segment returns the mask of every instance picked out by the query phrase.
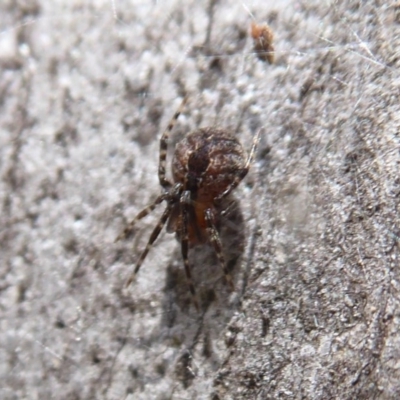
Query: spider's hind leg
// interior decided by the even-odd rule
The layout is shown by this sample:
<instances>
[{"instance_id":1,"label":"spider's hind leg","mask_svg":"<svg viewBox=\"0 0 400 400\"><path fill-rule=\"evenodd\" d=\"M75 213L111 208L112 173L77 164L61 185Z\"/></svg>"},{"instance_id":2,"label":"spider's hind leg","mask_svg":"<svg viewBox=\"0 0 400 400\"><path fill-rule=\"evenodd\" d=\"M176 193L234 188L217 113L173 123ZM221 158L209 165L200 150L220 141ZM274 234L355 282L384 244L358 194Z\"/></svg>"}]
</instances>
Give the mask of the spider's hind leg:
<instances>
[{"instance_id":1,"label":"spider's hind leg","mask_svg":"<svg viewBox=\"0 0 400 400\"><path fill-rule=\"evenodd\" d=\"M233 181L224 192L217 196L216 201L220 201L225 198L237 187L247 174L249 170L252 163L253 163L258 145L260 140L261 128L253 138L253 142L251 150L243 169L240 170Z\"/></svg>"},{"instance_id":2,"label":"spider's hind leg","mask_svg":"<svg viewBox=\"0 0 400 400\"><path fill-rule=\"evenodd\" d=\"M160 185L165 188L172 186L171 182L166 178L166 162L168 142L169 135L176 123L187 101L187 97L184 97L183 101L171 119L166 129L162 135L160 140L159 161L158 175L159 177Z\"/></svg>"}]
</instances>

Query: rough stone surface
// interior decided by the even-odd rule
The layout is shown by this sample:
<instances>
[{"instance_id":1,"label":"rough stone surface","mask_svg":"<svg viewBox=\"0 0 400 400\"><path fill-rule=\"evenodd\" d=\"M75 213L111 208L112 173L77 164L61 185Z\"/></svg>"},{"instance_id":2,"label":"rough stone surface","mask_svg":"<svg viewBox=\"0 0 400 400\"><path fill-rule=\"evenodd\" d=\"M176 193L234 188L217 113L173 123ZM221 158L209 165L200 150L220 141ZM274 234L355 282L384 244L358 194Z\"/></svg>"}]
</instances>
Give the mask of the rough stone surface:
<instances>
[{"instance_id":1,"label":"rough stone surface","mask_svg":"<svg viewBox=\"0 0 400 400\"><path fill-rule=\"evenodd\" d=\"M400 164L400 6L388 1L210 1L103 1L3 0L0 5L0 398L6 399L400 399L400 315L399 310ZM132 240L113 243L126 222L160 193L157 176L158 140L185 92L190 101L171 138L171 145L194 127L218 125L234 130L246 148L250 148L253 135L262 128L261 144L251 172L236 192L242 206L229 220L224 233L226 252L236 260L236 293L226 291L214 253L206 247L192 249L191 258L195 283L206 309L199 315L190 303L178 245L173 235L162 235L146 260L132 288L123 286L163 207L140 223ZM275 64L269 65L254 55L250 22L268 23L274 32Z\"/></svg>"}]
</instances>

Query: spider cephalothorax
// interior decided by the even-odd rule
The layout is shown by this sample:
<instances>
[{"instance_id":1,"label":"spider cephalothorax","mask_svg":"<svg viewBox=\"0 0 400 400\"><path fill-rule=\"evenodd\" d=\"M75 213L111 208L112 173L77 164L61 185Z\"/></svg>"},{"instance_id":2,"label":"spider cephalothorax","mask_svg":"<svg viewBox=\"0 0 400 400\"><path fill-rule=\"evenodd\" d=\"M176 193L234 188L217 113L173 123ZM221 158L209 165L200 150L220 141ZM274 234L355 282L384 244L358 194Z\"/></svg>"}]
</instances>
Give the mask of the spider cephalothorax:
<instances>
[{"instance_id":1,"label":"spider cephalothorax","mask_svg":"<svg viewBox=\"0 0 400 400\"><path fill-rule=\"evenodd\" d=\"M246 175L252 162L259 139L259 133L255 136L249 157L239 142L228 130L214 127L201 128L190 133L176 145L172 163L173 183L168 180L165 172L168 137L176 122L186 102L185 98L162 136L160 142L159 168L158 172L160 184L163 188L163 192L154 202L139 213L117 239L124 238L131 233L136 222L151 212L161 202L166 201L166 208L151 235L148 242L137 263L133 273L127 281L131 283L153 244L166 222L168 221L167 230L176 233L181 245L182 255L189 287L196 308L198 308L188 257L188 249L190 245L208 242L213 246L228 283L233 290L233 282L226 265L219 233L219 220L220 204L238 185Z\"/></svg>"}]
</instances>

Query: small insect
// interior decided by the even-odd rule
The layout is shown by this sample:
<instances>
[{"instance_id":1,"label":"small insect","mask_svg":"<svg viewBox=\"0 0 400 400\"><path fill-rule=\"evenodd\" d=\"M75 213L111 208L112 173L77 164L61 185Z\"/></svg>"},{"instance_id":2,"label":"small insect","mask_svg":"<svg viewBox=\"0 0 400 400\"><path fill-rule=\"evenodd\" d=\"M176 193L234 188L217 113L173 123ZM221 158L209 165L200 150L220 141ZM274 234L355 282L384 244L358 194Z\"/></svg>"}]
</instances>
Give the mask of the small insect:
<instances>
[{"instance_id":1,"label":"small insect","mask_svg":"<svg viewBox=\"0 0 400 400\"><path fill-rule=\"evenodd\" d=\"M132 273L127 282L127 287L131 284L139 270L153 244L166 223L168 232L175 232L180 243L182 256L189 289L196 309L199 309L195 287L192 280L191 270L188 257L189 246L210 242L215 251L226 280L230 288L234 291L234 285L223 254L222 245L219 233L221 203L238 185L247 174L254 158L260 135L260 131L255 135L250 153L248 156L239 142L228 130L216 127L209 127L197 129L190 133L182 140L176 146L172 162L172 169L173 183L166 178L166 162L168 138L187 101L186 97L170 121L160 140L160 145L158 175L162 191L152 204L141 210L117 238L116 241L128 237L133 231L135 224L154 210L160 203L165 202L166 207L160 219L151 234L146 247L141 254Z\"/></svg>"},{"instance_id":2,"label":"small insect","mask_svg":"<svg viewBox=\"0 0 400 400\"><path fill-rule=\"evenodd\" d=\"M267 61L270 65L274 63L274 51L273 40L274 36L272 30L267 24L259 25L253 22L252 21L251 28L251 34L253 41L254 49L259 59L263 61Z\"/></svg>"}]
</instances>

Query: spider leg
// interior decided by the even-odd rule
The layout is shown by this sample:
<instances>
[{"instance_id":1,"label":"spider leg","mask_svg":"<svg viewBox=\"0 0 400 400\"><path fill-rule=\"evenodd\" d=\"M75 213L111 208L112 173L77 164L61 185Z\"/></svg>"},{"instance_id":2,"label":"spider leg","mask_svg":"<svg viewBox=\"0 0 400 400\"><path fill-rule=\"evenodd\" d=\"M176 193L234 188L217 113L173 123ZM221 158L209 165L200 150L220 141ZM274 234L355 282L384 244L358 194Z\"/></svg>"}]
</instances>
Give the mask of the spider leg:
<instances>
[{"instance_id":1,"label":"spider leg","mask_svg":"<svg viewBox=\"0 0 400 400\"><path fill-rule=\"evenodd\" d=\"M139 212L136 216L125 228L115 240L115 242L126 238L131 234L132 234L133 229L137 222L152 212L156 207L158 205L163 201L166 199L166 195L162 194L150 205L145 208Z\"/></svg>"},{"instance_id":2,"label":"spider leg","mask_svg":"<svg viewBox=\"0 0 400 400\"><path fill-rule=\"evenodd\" d=\"M187 97L185 96L181 104L178 109L173 116L169 123L160 140L159 163L158 173L160 185L165 188L169 187L173 184L166 178L166 162L168 142L169 135L176 123L178 118L182 111L187 101Z\"/></svg>"},{"instance_id":3,"label":"spider leg","mask_svg":"<svg viewBox=\"0 0 400 400\"><path fill-rule=\"evenodd\" d=\"M260 139L261 129L256 133L254 137L252 147L250 153L243 169L239 171L234 180L233 181L224 192L215 198L215 201L219 201L228 195L231 191L235 189L247 174L252 163L253 163L258 144Z\"/></svg>"},{"instance_id":4,"label":"spider leg","mask_svg":"<svg viewBox=\"0 0 400 400\"><path fill-rule=\"evenodd\" d=\"M232 290L234 290L234 284L226 263L225 258L223 254L222 245L219 234L216 228L214 212L209 207L205 212L205 217L207 225L207 230L210 241L214 249L225 276L225 279Z\"/></svg>"},{"instance_id":5,"label":"spider leg","mask_svg":"<svg viewBox=\"0 0 400 400\"><path fill-rule=\"evenodd\" d=\"M127 281L126 286L130 285L134 279L142 264L146 257L154 242L157 238L162 229L171 213L172 206L172 202L169 202L160 219L151 234L147 244L140 257L136 265L133 273L132 273Z\"/></svg>"},{"instance_id":6,"label":"spider leg","mask_svg":"<svg viewBox=\"0 0 400 400\"><path fill-rule=\"evenodd\" d=\"M188 206L191 200L190 197L191 194L190 191L184 191L180 198L180 205L182 218L181 229L181 249L185 270L187 281L188 286L192 297L192 299L197 311L199 311L199 304L197 298L195 288L192 279L188 256L188 242L189 244L188 235Z\"/></svg>"}]
</instances>

